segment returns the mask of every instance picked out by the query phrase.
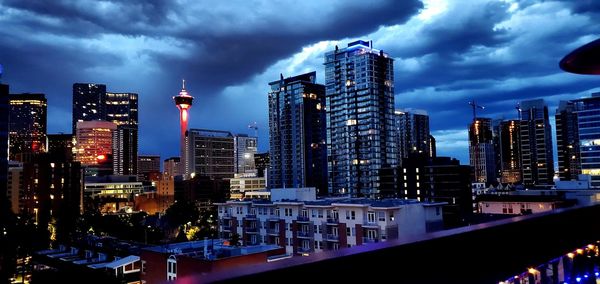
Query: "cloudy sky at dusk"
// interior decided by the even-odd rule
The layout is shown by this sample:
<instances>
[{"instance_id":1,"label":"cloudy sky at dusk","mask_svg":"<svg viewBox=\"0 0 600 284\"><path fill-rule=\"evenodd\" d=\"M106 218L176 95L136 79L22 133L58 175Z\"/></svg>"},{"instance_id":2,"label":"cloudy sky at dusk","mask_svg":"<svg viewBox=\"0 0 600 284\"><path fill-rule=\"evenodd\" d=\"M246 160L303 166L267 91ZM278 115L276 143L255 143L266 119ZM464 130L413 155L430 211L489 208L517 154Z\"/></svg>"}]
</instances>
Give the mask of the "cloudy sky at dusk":
<instances>
[{"instance_id":1,"label":"cloudy sky at dusk","mask_svg":"<svg viewBox=\"0 0 600 284\"><path fill-rule=\"evenodd\" d=\"M73 0L44 1L0 0L0 62L4 67L3 83L9 83L12 92L41 92L47 95L49 106L49 133L70 132L72 84L76 82L104 83L110 91L140 93L140 154L160 154L163 158L178 155L178 112L171 99L181 88L181 78L185 78L189 92L196 98L192 110L190 127L227 130L237 133L252 133L246 126L254 120L259 124L260 151L268 151L268 82L278 79L281 72L287 77L316 69L319 82L323 83L323 53L357 39L372 40L375 48L383 50L395 58L395 98L397 108L419 108L429 111L433 133L438 142L438 154L458 157L462 163L468 163L466 126L472 118L467 101L474 99L486 107L482 115L494 118L513 118L517 116L515 105L519 100L542 97L547 100L552 117L559 100L581 97L600 90L600 80L596 77L564 73L558 67L558 61L574 48L600 37L600 1L587 0L569 1L456 0L290 1L165 1L123 0L101 1Z\"/></svg>"}]
</instances>

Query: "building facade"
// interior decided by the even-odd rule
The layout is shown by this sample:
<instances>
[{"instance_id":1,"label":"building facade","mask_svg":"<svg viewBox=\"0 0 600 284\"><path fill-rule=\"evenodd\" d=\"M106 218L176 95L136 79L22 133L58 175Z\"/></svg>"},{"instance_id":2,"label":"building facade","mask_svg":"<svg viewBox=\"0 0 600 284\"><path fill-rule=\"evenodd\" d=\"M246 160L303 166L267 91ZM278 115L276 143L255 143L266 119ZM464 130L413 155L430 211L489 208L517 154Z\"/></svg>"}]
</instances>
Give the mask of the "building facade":
<instances>
[{"instance_id":1,"label":"building facade","mask_svg":"<svg viewBox=\"0 0 600 284\"><path fill-rule=\"evenodd\" d=\"M400 109L395 111L395 130L397 133L396 140L396 144L398 148L398 158L399 164L402 158L408 158L410 154L418 154L423 153L431 157L433 156L430 136L429 117L426 111L414 109Z\"/></svg>"},{"instance_id":2,"label":"building facade","mask_svg":"<svg viewBox=\"0 0 600 284\"><path fill-rule=\"evenodd\" d=\"M9 152L9 117L10 113L9 92L9 86L4 84L0 84L0 202L2 202L6 196L7 187L7 183ZM1 70L0 73L1 76Z\"/></svg>"},{"instance_id":3,"label":"building facade","mask_svg":"<svg viewBox=\"0 0 600 284\"><path fill-rule=\"evenodd\" d=\"M76 145L75 135L69 134L59 134L47 134L48 142L48 153L56 157L60 157L66 161L73 161L73 153L75 150L75 143Z\"/></svg>"},{"instance_id":4,"label":"building facade","mask_svg":"<svg viewBox=\"0 0 600 284\"><path fill-rule=\"evenodd\" d=\"M84 166L91 167L100 166L105 169L106 167L104 162L111 156L112 158L113 144L113 135L117 128L117 127L114 123L105 121L83 121L77 122L76 137L76 153L75 151L76 160L80 162ZM112 161L107 169L112 173Z\"/></svg>"},{"instance_id":5,"label":"building facade","mask_svg":"<svg viewBox=\"0 0 600 284\"><path fill-rule=\"evenodd\" d=\"M213 178L232 178L235 172L234 153L234 137L230 132L226 131L199 129L190 129L188 133L189 145L188 154L189 152L189 171L190 175L199 176L205 176Z\"/></svg>"},{"instance_id":6,"label":"building facade","mask_svg":"<svg viewBox=\"0 0 600 284\"><path fill-rule=\"evenodd\" d=\"M543 99L538 99L521 102L521 116L520 129L523 182L526 185L547 185L553 183L554 169L552 134L551 126L549 120L548 109Z\"/></svg>"},{"instance_id":7,"label":"building facade","mask_svg":"<svg viewBox=\"0 0 600 284\"><path fill-rule=\"evenodd\" d=\"M257 152L257 137L251 137L245 134L237 134L234 138L234 145L235 173L239 174L248 173L254 173L256 172L254 156Z\"/></svg>"},{"instance_id":8,"label":"building facade","mask_svg":"<svg viewBox=\"0 0 600 284\"><path fill-rule=\"evenodd\" d=\"M138 171L138 130L137 126L133 125L122 124L118 126L113 134L112 148L113 164L113 173L116 175L136 175Z\"/></svg>"},{"instance_id":9,"label":"building facade","mask_svg":"<svg viewBox=\"0 0 600 284\"><path fill-rule=\"evenodd\" d=\"M117 125L128 125L138 127L138 94L134 93L120 93L106 92L103 100L105 105L105 115L103 120L109 121L114 123Z\"/></svg>"},{"instance_id":10,"label":"building facade","mask_svg":"<svg viewBox=\"0 0 600 284\"><path fill-rule=\"evenodd\" d=\"M496 181L496 157L494 151L494 145L492 127L492 120L488 118L483 118L477 117L469 126L469 152L470 164L474 170L474 182L480 182L491 183Z\"/></svg>"},{"instance_id":11,"label":"building facade","mask_svg":"<svg viewBox=\"0 0 600 284\"><path fill-rule=\"evenodd\" d=\"M269 94L269 147L270 165L268 179L269 188L315 186L322 195L327 193L327 185L325 133L325 91L324 86L316 83L316 71L287 78L269 83L271 90Z\"/></svg>"},{"instance_id":12,"label":"building facade","mask_svg":"<svg viewBox=\"0 0 600 284\"><path fill-rule=\"evenodd\" d=\"M150 179L149 175L153 173L160 173L160 155L139 155L137 160L138 176L138 181L145 181Z\"/></svg>"},{"instance_id":13,"label":"building facade","mask_svg":"<svg viewBox=\"0 0 600 284\"><path fill-rule=\"evenodd\" d=\"M561 101L556 111L555 117L557 146L558 166L559 170L558 173L560 180L568 180L577 179L577 177L581 172L581 160L578 119L575 110L575 104L571 101Z\"/></svg>"},{"instance_id":14,"label":"building facade","mask_svg":"<svg viewBox=\"0 0 600 284\"><path fill-rule=\"evenodd\" d=\"M22 212L25 208L25 199L23 169L23 164L19 162L9 161L8 172L7 194L7 198L11 205L11 209L14 214L18 214Z\"/></svg>"},{"instance_id":15,"label":"building facade","mask_svg":"<svg viewBox=\"0 0 600 284\"><path fill-rule=\"evenodd\" d=\"M46 152L47 148L46 144L47 124L47 101L44 94L33 94L26 93L22 94L10 94L10 142L9 157L13 161L18 153L39 153Z\"/></svg>"},{"instance_id":16,"label":"building facade","mask_svg":"<svg viewBox=\"0 0 600 284\"><path fill-rule=\"evenodd\" d=\"M218 203L219 231L221 237L228 238L234 233L238 234L244 245L276 245L285 246L287 254L309 254L322 251L333 250L370 243L383 242L409 236L414 236L441 229L442 219L442 203L421 203L414 200L387 199L377 200L362 198L339 198L337 199L320 199L312 201L291 200L277 201L228 201L224 203Z\"/></svg>"},{"instance_id":17,"label":"building facade","mask_svg":"<svg viewBox=\"0 0 600 284\"><path fill-rule=\"evenodd\" d=\"M72 102L73 106L72 115L72 133L76 133L77 126L77 122L99 120L105 120L105 107L106 85L102 84L84 83L75 83L73 86L73 95Z\"/></svg>"},{"instance_id":18,"label":"building facade","mask_svg":"<svg viewBox=\"0 0 600 284\"><path fill-rule=\"evenodd\" d=\"M230 199L243 199L251 196L246 194L250 192L263 191L266 189L266 181L264 177L258 177L252 174L253 175L236 174L230 181Z\"/></svg>"},{"instance_id":19,"label":"building facade","mask_svg":"<svg viewBox=\"0 0 600 284\"><path fill-rule=\"evenodd\" d=\"M573 100L577 122L576 130L578 135L578 147L573 147L579 150L579 155L573 153L574 159L570 160L573 165L569 166L575 170L579 167L582 174L590 175L592 187L596 188L600 187L600 153L598 152L600 149L600 118L596 115L600 110L600 93L595 93L589 98ZM571 136L574 130L570 128ZM577 158L581 159L577 165Z\"/></svg>"},{"instance_id":20,"label":"building facade","mask_svg":"<svg viewBox=\"0 0 600 284\"><path fill-rule=\"evenodd\" d=\"M520 122L517 120L507 120L500 122L499 128L499 148L498 146L499 154L496 156L499 157L500 163L497 163L500 165L501 183L516 183L521 182L522 178L521 156L520 127Z\"/></svg>"},{"instance_id":21,"label":"building facade","mask_svg":"<svg viewBox=\"0 0 600 284\"><path fill-rule=\"evenodd\" d=\"M325 54L326 116L327 129L328 179L330 193L349 193L355 196L377 196L380 183L379 171L382 167L397 166L397 160L394 127L394 80L393 59L382 51L374 49L371 43L359 40L348 44L347 48L338 48Z\"/></svg>"},{"instance_id":22,"label":"building facade","mask_svg":"<svg viewBox=\"0 0 600 284\"><path fill-rule=\"evenodd\" d=\"M270 157L268 152L266 153L259 153L255 154L255 165L257 172L257 176L260 177L267 177L268 173L268 170L270 166Z\"/></svg>"},{"instance_id":23,"label":"building facade","mask_svg":"<svg viewBox=\"0 0 600 284\"><path fill-rule=\"evenodd\" d=\"M173 177L180 175L184 175L183 174L182 166L180 162L180 157L171 157L169 158L164 160L163 163L164 174Z\"/></svg>"}]
</instances>

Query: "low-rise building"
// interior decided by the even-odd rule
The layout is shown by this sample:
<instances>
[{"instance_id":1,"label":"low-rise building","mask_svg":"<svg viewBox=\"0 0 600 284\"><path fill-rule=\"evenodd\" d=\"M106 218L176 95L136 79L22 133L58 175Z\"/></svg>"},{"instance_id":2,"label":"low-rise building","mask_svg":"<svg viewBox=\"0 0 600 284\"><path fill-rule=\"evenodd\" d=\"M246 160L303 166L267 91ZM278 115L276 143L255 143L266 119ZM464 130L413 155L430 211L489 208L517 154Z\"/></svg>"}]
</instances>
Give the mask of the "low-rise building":
<instances>
[{"instance_id":1,"label":"low-rise building","mask_svg":"<svg viewBox=\"0 0 600 284\"><path fill-rule=\"evenodd\" d=\"M90 182L86 180L84 192L84 196L88 207L90 202L94 202L100 209L101 213L113 213L118 211L125 206L133 208L134 206L134 201L135 197L145 192L143 183L141 182L122 180L108 180L100 182Z\"/></svg>"},{"instance_id":2,"label":"low-rise building","mask_svg":"<svg viewBox=\"0 0 600 284\"><path fill-rule=\"evenodd\" d=\"M163 283L176 280L183 277L213 272L236 269L238 267L245 265L265 263L270 260L278 258L285 254L285 250L281 246L273 245L238 246L228 245L228 241L220 240L204 240L200 241L187 242L170 244L142 249L140 257L142 265L141 276L141 282L146 284ZM194 279L201 279L201 275Z\"/></svg>"},{"instance_id":3,"label":"low-rise building","mask_svg":"<svg viewBox=\"0 0 600 284\"><path fill-rule=\"evenodd\" d=\"M228 201L224 203L217 203L219 220L219 232L222 238L229 238L234 234L238 234L244 245L284 245L288 254L306 254L383 241L422 234L443 228L442 208L445 203L425 203L414 200L396 199L338 198L314 199L277 199L278 188L271 191L273 201L260 200L246 201Z\"/></svg>"},{"instance_id":4,"label":"low-rise building","mask_svg":"<svg viewBox=\"0 0 600 284\"><path fill-rule=\"evenodd\" d=\"M246 198L246 194L250 192L259 191L264 191L266 188L266 179L263 177L257 177L255 173L250 174L235 174L234 178L230 179L230 199L242 199Z\"/></svg>"},{"instance_id":5,"label":"low-rise building","mask_svg":"<svg viewBox=\"0 0 600 284\"><path fill-rule=\"evenodd\" d=\"M521 215L550 211L555 209L569 207L574 205L578 202L576 200L568 199L561 195L535 195L513 194L496 195L494 194L486 194L477 196L479 213L488 214L498 214Z\"/></svg>"}]
</instances>

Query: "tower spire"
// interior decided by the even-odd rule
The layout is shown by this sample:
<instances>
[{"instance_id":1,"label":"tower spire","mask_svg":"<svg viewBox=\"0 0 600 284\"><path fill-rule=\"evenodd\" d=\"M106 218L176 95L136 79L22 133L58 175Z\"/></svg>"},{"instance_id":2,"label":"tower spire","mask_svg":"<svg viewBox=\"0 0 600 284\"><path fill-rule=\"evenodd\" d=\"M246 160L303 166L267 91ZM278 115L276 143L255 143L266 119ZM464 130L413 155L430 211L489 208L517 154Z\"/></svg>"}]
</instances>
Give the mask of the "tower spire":
<instances>
[{"instance_id":1,"label":"tower spire","mask_svg":"<svg viewBox=\"0 0 600 284\"><path fill-rule=\"evenodd\" d=\"M185 85L185 79L182 79L182 90L186 90Z\"/></svg>"}]
</instances>

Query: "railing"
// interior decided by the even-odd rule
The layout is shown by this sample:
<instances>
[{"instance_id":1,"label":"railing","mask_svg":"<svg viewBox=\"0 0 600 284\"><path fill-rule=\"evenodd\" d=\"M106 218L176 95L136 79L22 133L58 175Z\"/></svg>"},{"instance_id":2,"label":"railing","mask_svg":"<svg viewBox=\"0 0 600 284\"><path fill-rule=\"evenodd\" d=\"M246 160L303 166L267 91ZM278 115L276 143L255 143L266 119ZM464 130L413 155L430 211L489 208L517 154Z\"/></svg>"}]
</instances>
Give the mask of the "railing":
<instances>
[{"instance_id":1,"label":"railing","mask_svg":"<svg viewBox=\"0 0 600 284\"><path fill-rule=\"evenodd\" d=\"M312 237L310 233L306 231L298 231L297 234L298 237L306 237L304 238Z\"/></svg>"},{"instance_id":2,"label":"railing","mask_svg":"<svg viewBox=\"0 0 600 284\"><path fill-rule=\"evenodd\" d=\"M257 217L257 215L253 214L247 214L246 217L246 219L256 219Z\"/></svg>"},{"instance_id":3,"label":"railing","mask_svg":"<svg viewBox=\"0 0 600 284\"><path fill-rule=\"evenodd\" d=\"M231 226L227 225L223 225L222 227L223 229L221 230L226 231L231 231Z\"/></svg>"},{"instance_id":4,"label":"railing","mask_svg":"<svg viewBox=\"0 0 600 284\"><path fill-rule=\"evenodd\" d=\"M339 218L335 218L329 217L327 219L327 223L330 224L338 224L339 222Z\"/></svg>"},{"instance_id":5,"label":"railing","mask_svg":"<svg viewBox=\"0 0 600 284\"><path fill-rule=\"evenodd\" d=\"M273 279L284 279L290 275L316 275L336 270L355 271L360 273L336 273L336 281L355 281L367 278L371 281L382 281L396 276L397 267L403 267L401 282L406 283L496 283L500 280L517 275L527 268L540 263L544 263L577 247L596 242L600 236L600 221L596 221L600 213L600 204L591 206L554 210L554 211L515 217L466 227L392 240L392 239L364 246L355 246L334 251L325 251L305 257L297 257L261 265L248 267L239 267L232 271L199 276L195 279L210 282L233 280L238 281L266 282ZM394 258L395 262L377 262L379 274L365 272L364 265L376 259L387 259ZM506 236L519 236L517 241L506 242ZM327 239L331 239L332 235L328 234Z\"/></svg>"},{"instance_id":6,"label":"railing","mask_svg":"<svg viewBox=\"0 0 600 284\"><path fill-rule=\"evenodd\" d=\"M370 238L363 238L363 243L376 243L380 241L378 239Z\"/></svg>"},{"instance_id":7,"label":"railing","mask_svg":"<svg viewBox=\"0 0 600 284\"><path fill-rule=\"evenodd\" d=\"M339 235L329 234L327 234L326 237L327 240L338 241L339 239Z\"/></svg>"},{"instance_id":8,"label":"railing","mask_svg":"<svg viewBox=\"0 0 600 284\"><path fill-rule=\"evenodd\" d=\"M298 247L297 250L297 252L303 253L307 252L311 252L311 249L309 248Z\"/></svg>"},{"instance_id":9,"label":"railing","mask_svg":"<svg viewBox=\"0 0 600 284\"><path fill-rule=\"evenodd\" d=\"M254 227L255 228L249 227L247 229L246 227L246 232L249 233L256 233L258 232L258 228Z\"/></svg>"},{"instance_id":10,"label":"railing","mask_svg":"<svg viewBox=\"0 0 600 284\"><path fill-rule=\"evenodd\" d=\"M297 221L303 222L307 222L309 221L309 217L307 216L298 216L297 219Z\"/></svg>"},{"instance_id":11,"label":"railing","mask_svg":"<svg viewBox=\"0 0 600 284\"><path fill-rule=\"evenodd\" d=\"M278 235L280 234L280 230L278 229L268 229L267 232L269 235Z\"/></svg>"}]
</instances>

